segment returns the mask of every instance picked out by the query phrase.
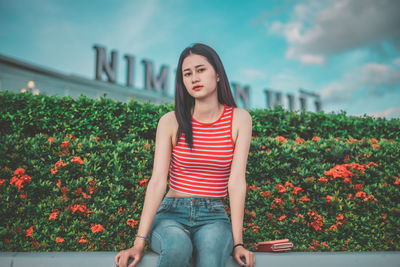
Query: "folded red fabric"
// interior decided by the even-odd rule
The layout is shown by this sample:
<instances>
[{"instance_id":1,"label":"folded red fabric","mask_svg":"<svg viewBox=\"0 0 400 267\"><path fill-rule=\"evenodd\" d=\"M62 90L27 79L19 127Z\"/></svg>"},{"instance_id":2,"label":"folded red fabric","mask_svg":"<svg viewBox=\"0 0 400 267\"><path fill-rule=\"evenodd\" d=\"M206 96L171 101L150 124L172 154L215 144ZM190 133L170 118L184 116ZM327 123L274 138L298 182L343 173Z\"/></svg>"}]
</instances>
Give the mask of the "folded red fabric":
<instances>
[{"instance_id":1,"label":"folded red fabric","mask_svg":"<svg viewBox=\"0 0 400 267\"><path fill-rule=\"evenodd\" d=\"M278 240L266 241L257 243L255 247L257 252L275 252L288 251L292 249L293 245L294 244L288 240L290 239L280 239L282 240Z\"/></svg>"}]
</instances>

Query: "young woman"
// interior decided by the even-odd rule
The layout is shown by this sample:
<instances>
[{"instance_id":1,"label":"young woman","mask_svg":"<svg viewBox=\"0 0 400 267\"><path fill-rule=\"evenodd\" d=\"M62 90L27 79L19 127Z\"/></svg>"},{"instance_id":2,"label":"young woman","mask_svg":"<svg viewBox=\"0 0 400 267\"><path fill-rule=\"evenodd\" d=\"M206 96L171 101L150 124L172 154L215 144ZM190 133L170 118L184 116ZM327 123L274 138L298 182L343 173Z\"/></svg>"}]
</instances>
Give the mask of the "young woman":
<instances>
[{"instance_id":1,"label":"young woman","mask_svg":"<svg viewBox=\"0 0 400 267\"><path fill-rule=\"evenodd\" d=\"M158 266L187 266L191 261L197 267L223 267L231 254L240 266L254 266L255 258L253 253L244 248L242 236L244 207L246 191L245 171L251 138L252 121L248 111L236 107L222 62L216 52L209 46L202 44L195 44L181 52L178 64L176 77L175 110L166 114L160 119L157 127L153 173L147 187L139 228L132 248L119 252L115 258L115 263L120 267L127 267L129 257L133 260L129 267L135 266L143 257L145 242L148 238L152 250L160 254ZM225 211L222 199L229 192L231 222ZM165 196L168 175L170 179L169 190Z\"/></svg>"}]
</instances>

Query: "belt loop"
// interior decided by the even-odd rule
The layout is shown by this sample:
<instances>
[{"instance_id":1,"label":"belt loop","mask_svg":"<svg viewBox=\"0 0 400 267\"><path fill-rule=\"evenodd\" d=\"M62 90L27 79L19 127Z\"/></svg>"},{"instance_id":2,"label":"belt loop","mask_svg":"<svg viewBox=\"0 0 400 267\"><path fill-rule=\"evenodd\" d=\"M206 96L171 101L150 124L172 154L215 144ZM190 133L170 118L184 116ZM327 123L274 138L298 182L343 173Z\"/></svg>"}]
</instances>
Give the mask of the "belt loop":
<instances>
[{"instance_id":1,"label":"belt loop","mask_svg":"<svg viewBox=\"0 0 400 267\"><path fill-rule=\"evenodd\" d=\"M178 202L178 198L174 197L174 200L172 204L172 208L175 209L176 208L178 203L176 202Z\"/></svg>"}]
</instances>

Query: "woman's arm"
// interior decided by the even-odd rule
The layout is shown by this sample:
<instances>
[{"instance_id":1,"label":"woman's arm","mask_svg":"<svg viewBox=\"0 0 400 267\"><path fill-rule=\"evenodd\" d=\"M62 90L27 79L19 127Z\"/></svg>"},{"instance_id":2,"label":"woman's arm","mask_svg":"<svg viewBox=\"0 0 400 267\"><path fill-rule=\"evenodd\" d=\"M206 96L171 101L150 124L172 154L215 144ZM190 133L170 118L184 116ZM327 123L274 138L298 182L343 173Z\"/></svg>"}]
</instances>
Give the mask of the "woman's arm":
<instances>
[{"instance_id":1,"label":"woman's arm","mask_svg":"<svg viewBox=\"0 0 400 267\"><path fill-rule=\"evenodd\" d=\"M228 190L229 194L231 215L233 238L234 245L243 243L243 237L242 232L243 227L244 209L246 193L246 181L245 177L247 161L250 146L252 131L252 120L250 115L245 109L235 109L237 115L234 121L232 130L237 132L234 153L231 168L231 172L228 185ZM246 262L246 266L254 266L255 261L254 254L240 246L234 248L233 255L234 259L242 266L244 263L241 258L244 257Z\"/></svg>"},{"instance_id":2,"label":"woman's arm","mask_svg":"<svg viewBox=\"0 0 400 267\"><path fill-rule=\"evenodd\" d=\"M167 179L171 156L174 119L175 119L173 112L169 112L162 117L159 121L157 128L155 149L153 169L152 175L147 187L142 213L137 234L144 237L147 237L151 228L154 218L166 191ZM126 267L129 257L133 258L134 260L130 267L136 265L140 260L142 258L145 245L145 240L139 237L136 237L132 248L122 251L115 256L115 264L121 267Z\"/></svg>"}]
</instances>

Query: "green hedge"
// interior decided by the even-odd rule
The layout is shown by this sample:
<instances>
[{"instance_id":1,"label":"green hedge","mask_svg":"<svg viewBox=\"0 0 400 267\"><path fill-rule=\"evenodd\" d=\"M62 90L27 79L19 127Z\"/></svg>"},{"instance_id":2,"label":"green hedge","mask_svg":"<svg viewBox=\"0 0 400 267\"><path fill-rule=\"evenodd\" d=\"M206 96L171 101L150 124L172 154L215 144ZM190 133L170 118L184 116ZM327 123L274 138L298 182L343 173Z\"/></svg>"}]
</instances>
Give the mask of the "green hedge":
<instances>
[{"instance_id":1,"label":"green hedge","mask_svg":"<svg viewBox=\"0 0 400 267\"><path fill-rule=\"evenodd\" d=\"M77 100L25 94L0 93L2 108L0 146L0 192L2 203L0 210L0 251L116 251L131 246L142 207L146 184L151 175L154 149L154 131L159 117L173 107L155 106L134 102L123 104L106 99L94 100L83 97ZM247 171L248 193L246 203L244 227L244 240L250 249L256 242L273 239L288 238L294 243L296 251L343 251L400 250L400 144L398 138L399 131L380 129L381 125L399 130L399 120L377 120L367 117L355 119L341 114L304 113L296 114L278 109L272 110L252 111L254 128L259 128L252 138ZM322 136L314 133L324 132L320 129L331 124L332 132ZM345 131L334 124L360 125ZM360 135L363 126L366 137L354 139L347 135ZM289 131L299 122L294 133ZM312 127L306 123L319 122ZM306 132L312 136L302 139Z\"/></svg>"},{"instance_id":2,"label":"green hedge","mask_svg":"<svg viewBox=\"0 0 400 267\"><path fill-rule=\"evenodd\" d=\"M90 135L95 135L115 141L122 140L127 136L134 133L143 138L154 141L157 123L160 117L167 112L174 109L172 105L163 105L157 106L149 104L141 104L134 100L126 104L108 99L103 97L99 100L90 99L84 96L76 100L70 97L52 97L41 95L34 96L30 93L16 94L5 91L0 93L0 106L2 111L0 115L0 134L13 134L20 133L26 136L32 136L42 133L48 134L61 133L65 135L72 134L77 137L84 137ZM293 139L297 137L309 139L315 136L322 138L330 138L339 137L360 139L365 138L375 138L400 139L400 119L371 118L367 116L361 117L347 116L345 112L337 114L320 112L316 113L306 112L299 114L294 111L287 111L278 106L274 109L256 110L250 111L254 121L253 126L253 136L280 136Z\"/></svg>"}]
</instances>

